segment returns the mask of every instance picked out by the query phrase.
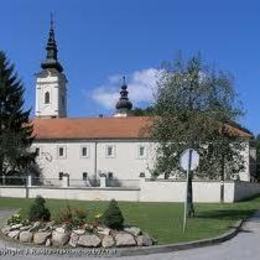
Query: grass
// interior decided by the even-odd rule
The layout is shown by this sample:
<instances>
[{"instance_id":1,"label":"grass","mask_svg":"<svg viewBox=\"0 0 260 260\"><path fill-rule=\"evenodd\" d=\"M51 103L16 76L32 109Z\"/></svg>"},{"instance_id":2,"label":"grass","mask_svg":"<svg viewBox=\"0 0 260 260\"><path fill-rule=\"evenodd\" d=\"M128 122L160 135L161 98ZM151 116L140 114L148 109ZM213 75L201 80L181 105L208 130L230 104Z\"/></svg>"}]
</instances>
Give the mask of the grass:
<instances>
[{"instance_id":1,"label":"grass","mask_svg":"<svg viewBox=\"0 0 260 260\"><path fill-rule=\"evenodd\" d=\"M230 204L203 203L195 204L196 215L193 219L188 219L186 233L182 232L183 203L154 203L132 202L118 202L125 218L125 222L129 224L135 224L158 240L159 244L175 243L180 242L206 238L222 234L230 228L235 222L252 214L255 210L260 209L260 197L256 197L251 200ZM89 214L89 219L93 219L95 215L104 211L109 202L96 202L72 201L47 199L46 206L51 210L52 216L56 215L60 208L66 207L68 204L72 207L80 207L87 210ZM0 208L21 208L21 215L26 216L29 207L33 200L29 199L0 198Z\"/></svg>"}]
</instances>

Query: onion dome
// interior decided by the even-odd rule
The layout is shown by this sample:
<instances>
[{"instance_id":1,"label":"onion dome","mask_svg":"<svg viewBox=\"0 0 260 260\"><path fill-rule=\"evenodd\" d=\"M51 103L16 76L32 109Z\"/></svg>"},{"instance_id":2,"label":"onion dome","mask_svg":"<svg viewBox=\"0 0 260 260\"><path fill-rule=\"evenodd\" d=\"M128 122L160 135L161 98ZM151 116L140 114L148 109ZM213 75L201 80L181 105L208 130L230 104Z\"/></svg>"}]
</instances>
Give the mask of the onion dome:
<instances>
[{"instance_id":1,"label":"onion dome","mask_svg":"<svg viewBox=\"0 0 260 260\"><path fill-rule=\"evenodd\" d=\"M129 100L128 95L127 87L125 77L123 77L123 85L121 86L120 97L117 103L116 104L116 109L117 109L119 113L126 113L131 110L133 106L131 101Z\"/></svg>"}]
</instances>

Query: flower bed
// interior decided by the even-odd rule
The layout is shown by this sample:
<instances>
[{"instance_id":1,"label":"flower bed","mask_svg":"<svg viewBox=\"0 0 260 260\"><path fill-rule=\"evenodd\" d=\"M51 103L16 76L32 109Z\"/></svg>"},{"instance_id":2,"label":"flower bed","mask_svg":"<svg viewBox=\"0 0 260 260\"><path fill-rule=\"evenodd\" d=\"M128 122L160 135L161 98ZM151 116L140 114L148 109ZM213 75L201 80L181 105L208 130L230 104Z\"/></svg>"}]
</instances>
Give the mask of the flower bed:
<instances>
[{"instance_id":1,"label":"flower bed","mask_svg":"<svg viewBox=\"0 0 260 260\"><path fill-rule=\"evenodd\" d=\"M111 201L109 208L102 214L97 215L94 221L87 221L87 213L80 209L71 209L69 206L61 211L58 215L57 219L51 221L51 217L44 205L45 201L43 198L37 198L31 208L34 215L29 215L28 219L22 220L19 214L14 215L8 220L6 225L2 227L1 232L7 237L26 244L30 244L43 245L48 247L52 246L59 247L81 247L94 248L101 247L105 248L120 247L125 247L148 246L153 245L155 241L151 237L136 226L125 225L122 214L116 202L115 201ZM40 208L37 203L41 202ZM37 216L37 212L41 212ZM44 219L40 219L43 215ZM37 218L35 219L36 214Z\"/></svg>"}]
</instances>

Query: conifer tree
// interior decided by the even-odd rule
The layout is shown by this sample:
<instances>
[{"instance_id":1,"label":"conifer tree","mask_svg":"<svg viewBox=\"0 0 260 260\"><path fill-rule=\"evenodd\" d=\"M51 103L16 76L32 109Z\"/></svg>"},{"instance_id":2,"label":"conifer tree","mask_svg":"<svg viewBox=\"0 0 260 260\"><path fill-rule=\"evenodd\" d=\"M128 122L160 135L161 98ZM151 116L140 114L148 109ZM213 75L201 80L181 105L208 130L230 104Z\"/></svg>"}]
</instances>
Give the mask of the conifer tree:
<instances>
[{"instance_id":1,"label":"conifer tree","mask_svg":"<svg viewBox=\"0 0 260 260\"><path fill-rule=\"evenodd\" d=\"M10 174L13 172L20 173L24 173L27 167L34 161L35 153L28 151L33 140L32 134L33 128L29 121L30 110L24 110L24 88L22 83L14 71L14 65L10 64L4 52L0 51L0 176Z\"/></svg>"}]
</instances>

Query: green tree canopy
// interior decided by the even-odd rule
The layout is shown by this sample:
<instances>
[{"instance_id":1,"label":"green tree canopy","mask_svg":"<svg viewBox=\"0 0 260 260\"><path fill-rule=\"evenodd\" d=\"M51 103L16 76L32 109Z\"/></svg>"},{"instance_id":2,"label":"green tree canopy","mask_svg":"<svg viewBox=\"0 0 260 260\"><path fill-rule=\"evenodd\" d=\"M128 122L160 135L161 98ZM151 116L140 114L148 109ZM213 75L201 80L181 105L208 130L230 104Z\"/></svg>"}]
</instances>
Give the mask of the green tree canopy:
<instances>
[{"instance_id":1,"label":"green tree canopy","mask_svg":"<svg viewBox=\"0 0 260 260\"><path fill-rule=\"evenodd\" d=\"M235 122L239 117L243 115L240 103L237 102L237 95L234 90L233 79L228 73L218 72L203 63L199 54L185 62L179 59L173 64L164 69L163 75L158 84L158 90L156 94L155 109L156 118L152 127L152 133L153 137L158 143L156 164L153 173L156 176L163 174L167 177L171 175L179 176L183 175L179 167L179 161L180 155L186 148L191 147L197 150L201 157L200 165L195 174L201 178L213 179L228 178L234 178L237 173L245 166L241 152L245 147L243 143L244 139L234 133L233 128L229 127L227 122ZM192 176L191 174L190 187L190 196L192 193Z\"/></svg>"}]
</instances>

